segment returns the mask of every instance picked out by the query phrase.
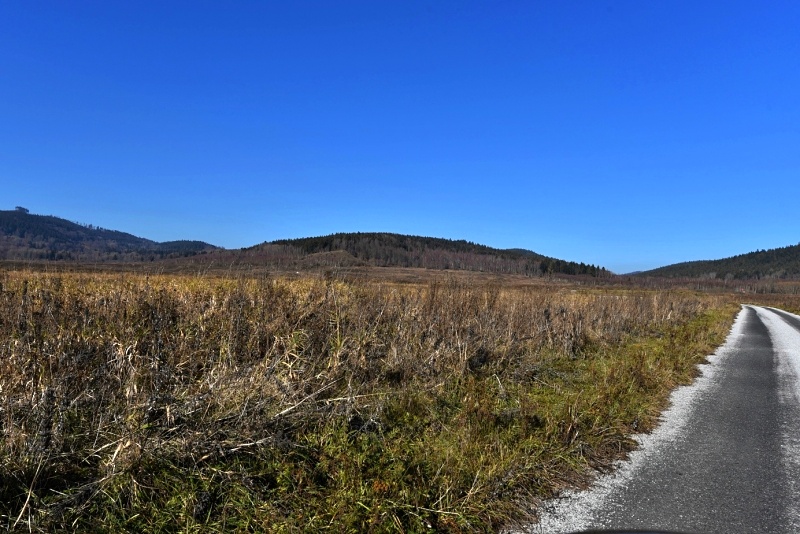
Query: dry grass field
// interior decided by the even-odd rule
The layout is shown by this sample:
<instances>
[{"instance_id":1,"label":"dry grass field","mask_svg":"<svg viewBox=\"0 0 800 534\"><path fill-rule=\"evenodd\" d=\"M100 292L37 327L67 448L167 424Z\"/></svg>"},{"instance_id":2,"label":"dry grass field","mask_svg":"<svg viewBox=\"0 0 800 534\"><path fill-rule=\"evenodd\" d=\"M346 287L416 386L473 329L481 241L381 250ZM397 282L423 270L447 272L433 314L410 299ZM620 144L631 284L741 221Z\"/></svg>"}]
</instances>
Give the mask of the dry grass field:
<instances>
[{"instance_id":1,"label":"dry grass field","mask_svg":"<svg viewBox=\"0 0 800 534\"><path fill-rule=\"evenodd\" d=\"M736 296L675 290L603 288L441 276L429 280L317 277L148 275L143 273L45 273L19 269L0 272L0 526L27 531L301 532L457 532L490 531L534 517L536 503L567 486L580 485L631 449L630 433L653 427L672 387L692 380L696 365L723 340L738 309Z\"/></svg>"}]
</instances>

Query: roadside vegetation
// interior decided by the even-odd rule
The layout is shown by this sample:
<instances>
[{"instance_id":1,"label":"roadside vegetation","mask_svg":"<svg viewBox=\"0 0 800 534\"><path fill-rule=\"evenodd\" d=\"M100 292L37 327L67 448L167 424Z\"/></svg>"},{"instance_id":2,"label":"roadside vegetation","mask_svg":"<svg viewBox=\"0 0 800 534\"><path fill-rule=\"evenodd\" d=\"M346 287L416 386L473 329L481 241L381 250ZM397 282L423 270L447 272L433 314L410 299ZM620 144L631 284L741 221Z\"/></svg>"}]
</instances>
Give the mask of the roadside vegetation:
<instances>
[{"instance_id":1,"label":"roadside vegetation","mask_svg":"<svg viewBox=\"0 0 800 534\"><path fill-rule=\"evenodd\" d=\"M733 296L680 290L572 289L561 286L507 286L448 280L417 284L311 278L160 276L140 274L54 274L14 271L0 273L0 526L13 530L351 532L492 531L531 518L537 502L566 487L585 484L597 469L604 470L632 448L631 434L652 428L672 388L692 380L698 364L722 342L739 307Z\"/></svg>"}]
</instances>

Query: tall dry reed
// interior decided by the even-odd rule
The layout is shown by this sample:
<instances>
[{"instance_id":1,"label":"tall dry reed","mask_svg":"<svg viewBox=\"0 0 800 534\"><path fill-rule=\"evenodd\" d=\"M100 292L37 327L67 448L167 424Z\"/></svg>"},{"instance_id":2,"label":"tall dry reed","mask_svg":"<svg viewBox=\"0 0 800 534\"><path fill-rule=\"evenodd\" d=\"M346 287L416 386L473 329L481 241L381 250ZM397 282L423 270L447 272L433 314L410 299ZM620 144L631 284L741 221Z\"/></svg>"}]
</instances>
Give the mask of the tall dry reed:
<instances>
[{"instance_id":1,"label":"tall dry reed","mask_svg":"<svg viewBox=\"0 0 800 534\"><path fill-rule=\"evenodd\" d=\"M670 388L691 378L694 364L720 340L734 313L724 297L673 291L598 291L470 285L453 281L416 285L309 279L299 280L61 274L9 272L0 275L0 516L5 528L91 530L421 531L432 528L442 531L490 530L524 516L534 501L584 477L589 467L602 468L630 448L629 432L651 426Z\"/></svg>"}]
</instances>

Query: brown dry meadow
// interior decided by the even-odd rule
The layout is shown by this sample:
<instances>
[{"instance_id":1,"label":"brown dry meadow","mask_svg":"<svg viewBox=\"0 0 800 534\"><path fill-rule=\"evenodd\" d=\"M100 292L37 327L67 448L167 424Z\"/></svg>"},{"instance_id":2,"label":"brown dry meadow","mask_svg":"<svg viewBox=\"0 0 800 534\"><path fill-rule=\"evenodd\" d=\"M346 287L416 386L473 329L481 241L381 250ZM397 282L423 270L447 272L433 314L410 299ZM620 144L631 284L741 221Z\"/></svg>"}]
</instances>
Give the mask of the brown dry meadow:
<instances>
[{"instance_id":1,"label":"brown dry meadow","mask_svg":"<svg viewBox=\"0 0 800 534\"><path fill-rule=\"evenodd\" d=\"M0 525L16 530L350 532L492 531L534 517L536 503L568 485L580 485L632 448L631 432L651 429L672 387L692 380L696 365L722 341L738 308L732 297L679 290L583 289L552 285L516 286L451 279L409 284L317 278L243 277L76 273L50 274L20 270L0 272Z\"/></svg>"}]
</instances>

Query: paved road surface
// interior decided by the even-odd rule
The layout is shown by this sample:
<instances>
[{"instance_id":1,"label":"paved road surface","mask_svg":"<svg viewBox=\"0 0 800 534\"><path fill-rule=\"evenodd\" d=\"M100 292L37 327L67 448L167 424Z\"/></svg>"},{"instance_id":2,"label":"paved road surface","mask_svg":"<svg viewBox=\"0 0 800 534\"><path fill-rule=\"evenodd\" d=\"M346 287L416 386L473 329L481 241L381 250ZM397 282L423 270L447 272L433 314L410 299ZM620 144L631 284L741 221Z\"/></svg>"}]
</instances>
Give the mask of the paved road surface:
<instances>
[{"instance_id":1,"label":"paved road surface","mask_svg":"<svg viewBox=\"0 0 800 534\"><path fill-rule=\"evenodd\" d=\"M601 478L593 489L548 504L541 524L530 527L529 533L570 532L586 529L656 529L697 533L800 533L800 317L775 309L744 306L725 344L704 368L703 376L692 386L678 390L673 396L673 406L665 415L663 424L654 434L641 437L642 449L634 453L615 475Z\"/></svg>"}]
</instances>

